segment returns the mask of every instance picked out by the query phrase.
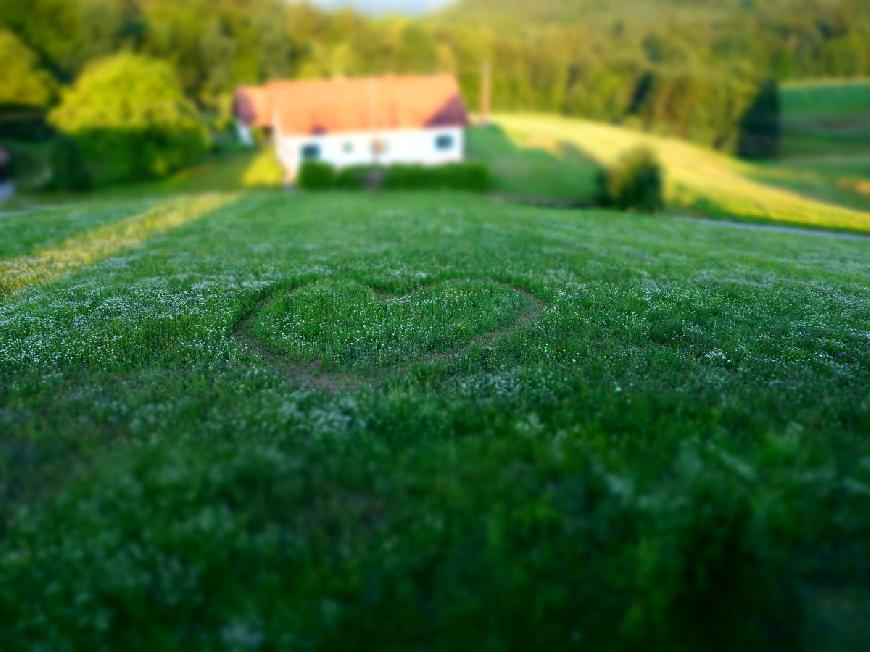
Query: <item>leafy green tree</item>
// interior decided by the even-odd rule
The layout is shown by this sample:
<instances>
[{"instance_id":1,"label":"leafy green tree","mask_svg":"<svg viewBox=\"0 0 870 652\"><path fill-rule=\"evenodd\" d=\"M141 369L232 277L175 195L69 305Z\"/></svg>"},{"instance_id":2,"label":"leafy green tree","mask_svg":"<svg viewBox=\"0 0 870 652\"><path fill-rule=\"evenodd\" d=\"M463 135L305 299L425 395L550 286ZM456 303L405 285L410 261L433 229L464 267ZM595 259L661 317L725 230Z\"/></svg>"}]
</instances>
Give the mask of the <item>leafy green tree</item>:
<instances>
[{"instance_id":1,"label":"leafy green tree","mask_svg":"<svg viewBox=\"0 0 870 652\"><path fill-rule=\"evenodd\" d=\"M737 143L737 153L742 157L755 159L774 158L779 154L780 132L780 97L778 84L774 80L770 80L762 85L751 104L746 110L739 123L740 131Z\"/></svg>"},{"instance_id":2,"label":"leafy green tree","mask_svg":"<svg viewBox=\"0 0 870 652\"><path fill-rule=\"evenodd\" d=\"M81 44L76 49L77 58L73 63L77 71L91 60L112 54L124 49L140 49L147 28L141 15L140 0L76 0L81 26Z\"/></svg>"},{"instance_id":3,"label":"leafy green tree","mask_svg":"<svg viewBox=\"0 0 870 652\"><path fill-rule=\"evenodd\" d=\"M120 54L96 62L87 68L72 87L64 92L62 102L50 115L50 121L56 128L76 141L89 168L95 184L162 176L194 161L209 144L208 134L193 104L184 96L177 76L168 64L159 60L132 54Z\"/></svg>"},{"instance_id":4,"label":"leafy green tree","mask_svg":"<svg viewBox=\"0 0 870 652\"><path fill-rule=\"evenodd\" d=\"M49 104L55 93L55 83L51 75L39 67L36 55L14 34L7 30L0 30L0 59L3 63L0 67L0 106L16 106L43 107Z\"/></svg>"},{"instance_id":5,"label":"leafy green tree","mask_svg":"<svg viewBox=\"0 0 870 652\"><path fill-rule=\"evenodd\" d=\"M75 53L81 45L81 21L77 9L76 0L1 0L0 5L0 25L18 35L39 57L53 72L67 75L74 69ZM0 60L6 65L6 58Z\"/></svg>"}]
</instances>

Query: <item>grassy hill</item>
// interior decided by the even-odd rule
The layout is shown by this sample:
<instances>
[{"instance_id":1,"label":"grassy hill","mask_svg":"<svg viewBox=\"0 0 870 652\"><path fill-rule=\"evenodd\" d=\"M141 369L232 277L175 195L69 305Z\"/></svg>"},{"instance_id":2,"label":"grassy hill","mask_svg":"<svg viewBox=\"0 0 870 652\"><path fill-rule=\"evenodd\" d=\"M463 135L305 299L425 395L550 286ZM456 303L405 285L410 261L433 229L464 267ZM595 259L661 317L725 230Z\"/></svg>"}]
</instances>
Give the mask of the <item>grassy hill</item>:
<instances>
[{"instance_id":1,"label":"grassy hill","mask_svg":"<svg viewBox=\"0 0 870 652\"><path fill-rule=\"evenodd\" d=\"M623 127L576 119L542 115L502 115L496 120L510 138L550 143L550 147L572 148L604 165L610 164L630 148L643 145L656 151L666 170L668 200L674 206L726 217L744 217L818 226L870 231L870 212L822 201L792 188L776 186L766 182L778 172L776 168L746 162L685 142Z\"/></svg>"},{"instance_id":2,"label":"grassy hill","mask_svg":"<svg viewBox=\"0 0 870 652\"><path fill-rule=\"evenodd\" d=\"M485 164L492 171L493 191L510 195L570 201L588 201L594 196L596 176L602 166L577 147L563 140L538 135L515 132L508 133L496 125L491 127L475 127L467 130L466 153L469 159Z\"/></svg>"},{"instance_id":3,"label":"grassy hill","mask_svg":"<svg viewBox=\"0 0 870 652\"><path fill-rule=\"evenodd\" d=\"M842 80L824 80L793 83L784 85L782 95L783 127L782 158L774 164L760 167L759 178L767 182L784 186L823 200L870 212L870 79Z\"/></svg>"},{"instance_id":4,"label":"grassy hill","mask_svg":"<svg viewBox=\"0 0 870 652\"><path fill-rule=\"evenodd\" d=\"M870 457L868 243L819 235L757 232L662 216L532 209L461 194L308 195L261 191L112 201L0 219L0 648L17 649L566 649L867 649ZM515 118L508 128L535 127L604 151L611 129L548 119ZM705 155L700 164L734 169Z\"/></svg>"},{"instance_id":5,"label":"grassy hill","mask_svg":"<svg viewBox=\"0 0 870 652\"><path fill-rule=\"evenodd\" d=\"M782 155L786 158L815 155L831 155L866 154L870 146L870 79L854 79L840 80L831 79L786 83L782 89L783 137Z\"/></svg>"}]
</instances>

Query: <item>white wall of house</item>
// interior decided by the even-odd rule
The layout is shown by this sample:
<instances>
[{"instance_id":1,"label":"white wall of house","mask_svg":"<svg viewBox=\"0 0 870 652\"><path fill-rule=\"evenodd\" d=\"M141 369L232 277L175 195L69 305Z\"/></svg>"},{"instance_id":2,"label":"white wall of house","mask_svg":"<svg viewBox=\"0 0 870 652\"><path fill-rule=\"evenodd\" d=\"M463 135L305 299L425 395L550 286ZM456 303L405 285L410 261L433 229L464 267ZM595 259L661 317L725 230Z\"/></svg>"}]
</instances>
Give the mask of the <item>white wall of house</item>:
<instances>
[{"instance_id":1,"label":"white wall of house","mask_svg":"<svg viewBox=\"0 0 870 652\"><path fill-rule=\"evenodd\" d=\"M329 134L320 136L299 136L276 133L275 144L279 158L287 174L288 179L295 179L303 160L309 158L329 163L338 168L356 165L380 164L384 165L399 164L412 164L435 165L462 161L464 157L464 131L462 127L442 127L438 128L390 130L371 132L356 132Z\"/></svg>"}]
</instances>

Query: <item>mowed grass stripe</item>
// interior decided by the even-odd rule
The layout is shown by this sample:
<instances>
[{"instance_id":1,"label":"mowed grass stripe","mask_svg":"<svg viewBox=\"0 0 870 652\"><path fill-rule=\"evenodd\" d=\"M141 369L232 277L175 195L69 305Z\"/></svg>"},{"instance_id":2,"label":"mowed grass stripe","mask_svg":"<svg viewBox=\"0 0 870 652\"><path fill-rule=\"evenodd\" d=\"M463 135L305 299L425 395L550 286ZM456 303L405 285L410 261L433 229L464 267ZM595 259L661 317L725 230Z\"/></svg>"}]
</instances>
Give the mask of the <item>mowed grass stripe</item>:
<instances>
[{"instance_id":1,"label":"mowed grass stripe","mask_svg":"<svg viewBox=\"0 0 870 652\"><path fill-rule=\"evenodd\" d=\"M77 269L110 257L124 250L139 246L155 236L195 220L235 199L238 195L229 193L212 193L198 196L175 198L160 203L136 215L104 225L69 238L57 245L40 249L32 254L21 256L0 262L0 293L7 295L37 283L45 283Z\"/></svg>"},{"instance_id":2,"label":"mowed grass stripe","mask_svg":"<svg viewBox=\"0 0 870 652\"><path fill-rule=\"evenodd\" d=\"M582 120L543 115L502 115L497 120L512 136L523 137L534 135L559 139L579 148L603 164L610 164L627 150L640 145L650 147L656 151L666 170L668 200L678 206L695 207L723 215L781 221L823 227L870 231L870 212L851 209L822 202L782 188L776 188L753 180L749 177L758 171L758 167L677 139L660 137L629 129Z\"/></svg>"},{"instance_id":3,"label":"mowed grass stripe","mask_svg":"<svg viewBox=\"0 0 870 652\"><path fill-rule=\"evenodd\" d=\"M36 250L56 246L65 241L78 235L145 211L151 208L159 201L165 201L166 197L158 198L149 197L115 201L95 200L91 199L80 203L51 206L41 206L19 212L0 213L0 260L9 259L32 254Z\"/></svg>"}]
</instances>

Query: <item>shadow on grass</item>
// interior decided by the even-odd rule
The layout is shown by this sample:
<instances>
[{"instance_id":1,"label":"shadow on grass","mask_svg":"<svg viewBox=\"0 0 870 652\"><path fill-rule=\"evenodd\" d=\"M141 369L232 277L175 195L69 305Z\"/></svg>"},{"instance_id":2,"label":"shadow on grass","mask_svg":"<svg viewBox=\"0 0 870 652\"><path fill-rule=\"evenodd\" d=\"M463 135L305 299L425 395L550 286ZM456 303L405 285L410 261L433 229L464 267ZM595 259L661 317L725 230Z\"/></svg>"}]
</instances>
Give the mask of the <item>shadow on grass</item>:
<instances>
[{"instance_id":1,"label":"shadow on grass","mask_svg":"<svg viewBox=\"0 0 870 652\"><path fill-rule=\"evenodd\" d=\"M487 165L492 173L493 189L497 193L528 200L554 200L585 205L591 203L595 194L595 184L600 165L579 148L569 143L539 136L528 136L508 133L501 126L492 125L484 127L472 127L467 132L467 155L469 159Z\"/></svg>"},{"instance_id":2,"label":"shadow on grass","mask_svg":"<svg viewBox=\"0 0 870 652\"><path fill-rule=\"evenodd\" d=\"M29 286L48 282L79 268L93 264L125 250L140 246L151 238L200 218L236 199L238 195L229 193L212 193L192 197L184 196L161 202L138 214L101 226L71 237L56 245L43 248L30 254L0 261L0 296L10 295Z\"/></svg>"}]
</instances>

